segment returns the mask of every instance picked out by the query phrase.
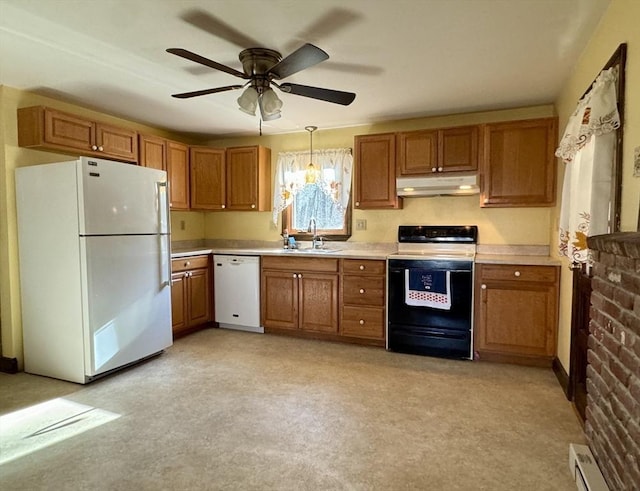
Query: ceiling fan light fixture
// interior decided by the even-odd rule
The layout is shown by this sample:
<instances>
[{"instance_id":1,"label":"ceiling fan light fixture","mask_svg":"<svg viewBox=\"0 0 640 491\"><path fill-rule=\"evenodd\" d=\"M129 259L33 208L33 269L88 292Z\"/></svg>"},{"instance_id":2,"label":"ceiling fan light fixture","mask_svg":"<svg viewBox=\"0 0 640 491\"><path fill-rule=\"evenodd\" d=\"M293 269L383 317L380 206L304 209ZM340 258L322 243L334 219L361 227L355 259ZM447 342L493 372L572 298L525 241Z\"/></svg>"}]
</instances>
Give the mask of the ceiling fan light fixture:
<instances>
[{"instance_id":1,"label":"ceiling fan light fixture","mask_svg":"<svg viewBox=\"0 0 640 491\"><path fill-rule=\"evenodd\" d=\"M257 91L254 86L249 86L242 94L237 100L238 105L240 110L252 116L256 114L256 107L257 109L259 95Z\"/></svg>"},{"instance_id":2,"label":"ceiling fan light fixture","mask_svg":"<svg viewBox=\"0 0 640 491\"><path fill-rule=\"evenodd\" d=\"M283 103L277 96L276 92L271 88L269 87L265 89L260 98L260 105L262 113L267 115L271 115L276 113L280 113Z\"/></svg>"}]
</instances>

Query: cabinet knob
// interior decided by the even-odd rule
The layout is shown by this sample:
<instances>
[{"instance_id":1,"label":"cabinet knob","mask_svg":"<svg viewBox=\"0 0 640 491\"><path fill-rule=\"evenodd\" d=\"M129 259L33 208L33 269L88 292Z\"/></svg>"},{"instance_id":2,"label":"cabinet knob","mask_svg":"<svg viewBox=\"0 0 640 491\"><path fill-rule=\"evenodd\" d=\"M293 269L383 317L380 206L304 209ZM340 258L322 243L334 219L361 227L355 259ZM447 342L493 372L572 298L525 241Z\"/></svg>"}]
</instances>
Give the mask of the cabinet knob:
<instances>
[{"instance_id":1,"label":"cabinet knob","mask_svg":"<svg viewBox=\"0 0 640 491\"><path fill-rule=\"evenodd\" d=\"M366 322L362 319L360 319L359 322L360 325L364 325L365 323Z\"/></svg>"},{"instance_id":2,"label":"cabinet knob","mask_svg":"<svg viewBox=\"0 0 640 491\"><path fill-rule=\"evenodd\" d=\"M226 205L223 204L221 207L222 209L226 208Z\"/></svg>"},{"instance_id":3,"label":"cabinet knob","mask_svg":"<svg viewBox=\"0 0 640 491\"><path fill-rule=\"evenodd\" d=\"M521 275L520 271L515 271L514 274L514 276L518 277L522 276Z\"/></svg>"},{"instance_id":4,"label":"cabinet knob","mask_svg":"<svg viewBox=\"0 0 640 491\"><path fill-rule=\"evenodd\" d=\"M437 168L436 167L432 167L432 172L437 172Z\"/></svg>"},{"instance_id":5,"label":"cabinet knob","mask_svg":"<svg viewBox=\"0 0 640 491\"><path fill-rule=\"evenodd\" d=\"M360 289L359 292L360 294L364 294L365 293L365 289Z\"/></svg>"},{"instance_id":6,"label":"cabinet knob","mask_svg":"<svg viewBox=\"0 0 640 491\"><path fill-rule=\"evenodd\" d=\"M438 167L438 172L442 172L443 171L443 167Z\"/></svg>"},{"instance_id":7,"label":"cabinet knob","mask_svg":"<svg viewBox=\"0 0 640 491\"><path fill-rule=\"evenodd\" d=\"M486 284L482 284L481 287L481 289L486 290L487 287Z\"/></svg>"},{"instance_id":8,"label":"cabinet knob","mask_svg":"<svg viewBox=\"0 0 640 491\"><path fill-rule=\"evenodd\" d=\"M360 265L359 268L361 271L365 270L365 266L364 265Z\"/></svg>"},{"instance_id":9,"label":"cabinet knob","mask_svg":"<svg viewBox=\"0 0 640 491\"><path fill-rule=\"evenodd\" d=\"M255 209L256 207L255 203L254 205L253 203L251 206L252 209Z\"/></svg>"},{"instance_id":10,"label":"cabinet knob","mask_svg":"<svg viewBox=\"0 0 640 491\"><path fill-rule=\"evenodd\" d=\"M98 149L99 151L103 151L103 149L104 151L103 146L99 146Z\"/></svg>"},{"instance_id":11,"label":"cabinet knob","mask_svg":"<svg viewBox=\"0 0 640 491\"><path fill-rule=\"evenodd\" d=\"M297 278L297 274L295 272L292 276L294 279Z\"/></svg>"},{"instance_id":12,"label":"cabinet knob","mask_svg":"<svg viewBox=\"0 0 640 491\"><path fill-rule=\"evenodd\" d=\"M98 148L96 145L92 145L91 149L95 151L99 149Z\"/></svg>"},{"instance_id":13,"label":"cabinet knob","mask_svg":"<svg viewBox=\"0 0 640 491\"><path fill-rule=\"evenodd\" d=\"M356 201L355 204L356 207L359 207L360 206L360 202Z\"/></svg>"},{"instance_id":14,"label":"cabinet knob","mask_svg":"<svg viewBox=\"0 0 640 491\"><path fill-rule=\"evenodd\" d=\"M300 279L304 276L302 274L298 274L298 278Z\"/></svg>"}]
</instances>

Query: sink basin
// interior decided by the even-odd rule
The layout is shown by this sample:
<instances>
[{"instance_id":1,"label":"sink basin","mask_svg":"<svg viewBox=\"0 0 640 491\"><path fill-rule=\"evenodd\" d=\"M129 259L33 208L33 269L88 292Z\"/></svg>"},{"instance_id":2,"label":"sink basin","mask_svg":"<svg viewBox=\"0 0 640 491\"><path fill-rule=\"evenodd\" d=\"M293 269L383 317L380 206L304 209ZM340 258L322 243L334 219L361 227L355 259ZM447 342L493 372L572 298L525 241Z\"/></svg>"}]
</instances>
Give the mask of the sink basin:
<instances>
[{"instance_id":1,"label":"sink basin","mask_svg":"<svg viewBox=\"0 0 640 491\"><path fill-rule=\"evenodd\" d=\"M328 248L323 248L317 249L309 248L287 249L283 249L283 252L287 253L310 254L328 254L337 252L341 250L336 248Z\"/></svg>"}]
</instances>

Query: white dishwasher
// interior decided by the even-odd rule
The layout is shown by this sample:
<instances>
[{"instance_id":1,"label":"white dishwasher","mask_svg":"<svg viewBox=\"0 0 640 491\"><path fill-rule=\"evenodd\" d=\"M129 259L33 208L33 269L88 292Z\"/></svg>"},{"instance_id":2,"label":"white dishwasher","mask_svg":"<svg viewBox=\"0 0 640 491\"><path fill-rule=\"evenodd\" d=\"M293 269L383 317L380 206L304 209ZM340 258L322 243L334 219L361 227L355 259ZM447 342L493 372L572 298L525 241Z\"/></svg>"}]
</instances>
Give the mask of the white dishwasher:
<instances>
[{"instance_id":1,"label":"white dishwasher","mask_svg":"<svg viewBox=\"0 0 640 491\"><path fill-rule=\"evenodd\" d=\"M214 255L214 287L215 309L215 321L219 323L219 327L264 333L264 328L260 326L260 258L256 256Z\"/></svg>"}]
</instances>

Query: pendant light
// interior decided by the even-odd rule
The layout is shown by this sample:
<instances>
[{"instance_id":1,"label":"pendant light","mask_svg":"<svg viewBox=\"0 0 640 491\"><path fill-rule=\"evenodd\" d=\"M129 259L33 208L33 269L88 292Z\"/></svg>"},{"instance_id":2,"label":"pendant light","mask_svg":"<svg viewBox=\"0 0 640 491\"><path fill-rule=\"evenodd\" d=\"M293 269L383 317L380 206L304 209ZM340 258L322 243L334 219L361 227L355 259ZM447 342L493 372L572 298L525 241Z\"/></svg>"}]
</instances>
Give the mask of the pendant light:
<instances>
[{"instance_id":1,"label":"pendant light","mask_svg":"<svg viewBox=\"0 0 640 491\"><path fill-rule=\"evenodd\" d=\"M320 171L314 166L313 161L313 132L318 128L315 126L306 126L305 129L309 132L310 140L310 161L307 167L305 174L305 184L312 184L316 182L319 176Z\"/></svg>"}]
</instances>

